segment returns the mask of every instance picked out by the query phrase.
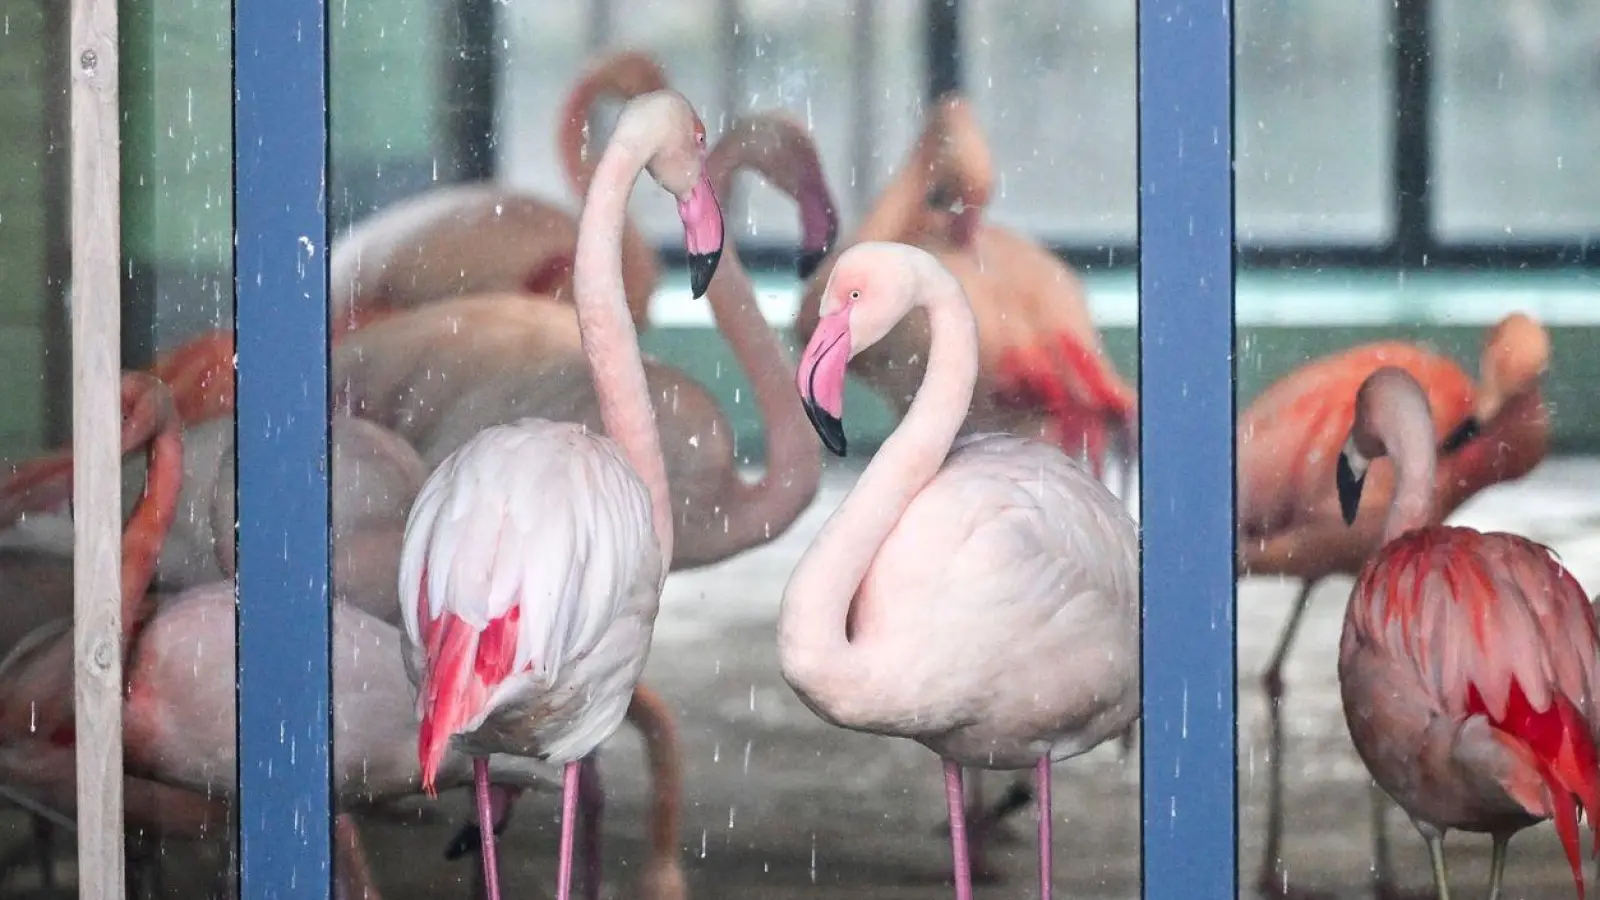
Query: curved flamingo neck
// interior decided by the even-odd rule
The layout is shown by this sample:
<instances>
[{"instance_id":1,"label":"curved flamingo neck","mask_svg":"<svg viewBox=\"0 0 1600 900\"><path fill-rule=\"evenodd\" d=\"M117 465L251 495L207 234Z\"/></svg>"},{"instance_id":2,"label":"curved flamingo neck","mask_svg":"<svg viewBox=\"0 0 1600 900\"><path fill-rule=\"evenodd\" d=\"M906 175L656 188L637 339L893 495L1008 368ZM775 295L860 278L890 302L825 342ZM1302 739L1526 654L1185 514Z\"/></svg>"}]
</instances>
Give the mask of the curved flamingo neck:
<instances>
[{"instance_id":1,"label":"curved flamingo neck","mask_svg":"<svg viewBox=\"0 0 1600 900\"><path fill-rule=\"evenodd\" d=\"M789 528L815 497L822 473L820 450L793 389L795 367L785 347L760 313L751 282L733 243L728 241L707 294L714 318L751 386L764 426L764 472L754 484L745 482L735 467L718 502L727 518L707 534L697 557L712 562L768 542ZM731 134L718 144L707 160L707 170L717 197L728 196L734 174L741 168L754 168L793 199L802 203L793 157L757 154L751 145Z\"/></svg>"},{"instance_id":2,"label":"curved flamingo neck","mask_svg":"<svg viewBox=\"0 0 1600 900\"><path fill-rule=\"evenodd\" d=\"M1386 517L1381 539L1384 544L1410 531L1437 523L1435 479L1438 466L1436 442L1431 412L1421 388L1408 378L1404 381L1390 380L1368 385L1372 395L1365 397L1367 414L1357 410L1356 443L1379 441L1395 467L1395 491Z\"/></svg>"},{"instance_id":3,"label":"curved flamingo neck","mask_svg":"<svg viewBox=\"0 0 1600 900\"><path fill-rule=\"evenodd\" d=\"M601 158L580 217L574 264L574 296L582 346L590 365L604 430L649 489L654 527L663 559L663 580L672 556L673 546L672 511L660 441L638 345L637 333L626 301L621 268L621 240L630 193L651 154L634 148L635 141L613 139Z\"/></svg>"},{"instance_id":4,"label":"curved flamingo neck","mask_svg":"<svg viewBox=\"0 0 1600 900\"><path fill-rule=\"evenodd\" d=\"M925 378L901 423L884 442L842 504L829 519L794 569L780 606L778 630L786 677L826 694L830 685L860 684L870 661L857 652L846 631L850 608L877 553L914 498L940 470L968 411L978 373L977 324L956 279L926 252L905 247L906 275L913 280L914 305L927 309L931 335Z\"/></svg>"}]
</instances>

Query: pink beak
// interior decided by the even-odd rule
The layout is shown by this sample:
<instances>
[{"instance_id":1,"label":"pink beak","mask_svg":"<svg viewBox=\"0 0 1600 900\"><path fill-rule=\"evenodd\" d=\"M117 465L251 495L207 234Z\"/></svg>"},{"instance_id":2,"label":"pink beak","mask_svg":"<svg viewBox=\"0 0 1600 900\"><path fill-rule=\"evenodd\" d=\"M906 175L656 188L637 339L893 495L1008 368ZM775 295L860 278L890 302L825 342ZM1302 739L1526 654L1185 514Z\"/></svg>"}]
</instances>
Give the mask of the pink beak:
<instances>
[{"instance_id":1,"label":"pink beak","mask_svg":"<svg viewBox=\"0 0 1600 900\"><path fill-rule=\"evenodd\" d=\"M724 224L721 209L708 177L702 174L702 178L687 198L679 201L678 210L684 227L686 248L693 295L697 300L704 295L716 271L722 251L724 236Z\"/></svg>"},{"instance_id":2,"label":"pink beak","mask_svg":"<svg viewBox=\"0 0 1600 900\"><path fill-rule=\"evenodd\" d=\"M842 427L842 410L847 364L850 358L851 344L847 307L834 313L822 316L802 355L797 371L797 384L803 407L824 445L832 452L841 457L845 455L847 446Z\"/></svg>"}]
</instances>

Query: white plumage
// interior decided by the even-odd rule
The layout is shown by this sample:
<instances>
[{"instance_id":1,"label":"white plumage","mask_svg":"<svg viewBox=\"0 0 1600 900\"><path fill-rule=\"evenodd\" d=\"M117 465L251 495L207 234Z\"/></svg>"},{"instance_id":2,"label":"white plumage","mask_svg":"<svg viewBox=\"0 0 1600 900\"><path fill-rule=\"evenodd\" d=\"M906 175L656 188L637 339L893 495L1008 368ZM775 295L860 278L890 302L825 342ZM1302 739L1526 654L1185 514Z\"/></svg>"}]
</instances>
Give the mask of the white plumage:
<instances>
[{"instance_id":1,"label":"white plumage","mask_svg":"<svg viewBox=\"0 0 1600 900\"><path fill-rule=\"evenodd\" d=\"M415 684L424 685L426 629L450 615L481 637L492 623L516 612L513 644L504 679L481 679L478 665L466 677L481 680L486 696L474 704L471 692L431 697L426 687L418 693L419 715L431 708L442 721L459 719L462 741L473 746L473 732L487 726L508 751L561 763L583 758L619 726L645 658L666 570L652 525L649 492L612 441L576 425L530 418L484 430L443 461L428 479L411 510L400 568L400 587L408 672ZM449 669L451 651L443 650L434 666ZM474 650L458 663L468 665L479 656L475 637Z\"/></svg>"}]
</instances>

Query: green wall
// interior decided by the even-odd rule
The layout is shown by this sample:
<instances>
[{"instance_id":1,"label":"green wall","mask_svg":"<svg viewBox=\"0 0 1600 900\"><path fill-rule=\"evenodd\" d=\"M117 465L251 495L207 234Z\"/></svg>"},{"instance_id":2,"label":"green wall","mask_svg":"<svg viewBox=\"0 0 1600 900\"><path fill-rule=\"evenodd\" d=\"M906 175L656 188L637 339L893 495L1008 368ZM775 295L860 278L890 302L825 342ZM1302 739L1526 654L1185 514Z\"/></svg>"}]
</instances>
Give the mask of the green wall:
<instances>
[{"instance_id":1,"label":"green wall","mask_svg":"<svg viewBox=\"0 0 1600 900\"><path fill-rule=\"evenodd\" d=\"M5 137L0 142L0 285L0 359L7 361L0 368L0 454L8 455L34 450L43 438L46 312L55 291L47 282L50 253L50 212L46 196L52 166L65 163L66 147L49 152L49 109L64 109L64 97L52 105L43 54L52 24L47 18L48 5L61 0L9 0L3 12L5 27L0 29L0 131Z\"/></svg>"}]
</instances>

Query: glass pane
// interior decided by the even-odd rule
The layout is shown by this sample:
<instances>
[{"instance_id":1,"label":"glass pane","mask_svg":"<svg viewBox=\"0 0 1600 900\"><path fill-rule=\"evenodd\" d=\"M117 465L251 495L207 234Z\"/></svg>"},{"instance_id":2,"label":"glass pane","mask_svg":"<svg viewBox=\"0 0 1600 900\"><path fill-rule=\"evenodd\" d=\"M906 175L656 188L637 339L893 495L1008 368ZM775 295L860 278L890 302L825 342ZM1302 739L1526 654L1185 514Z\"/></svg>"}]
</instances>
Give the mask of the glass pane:
<instances>
[{"instance_id":1,"label":"glass pane","mask_svg":"<svg viewBox=\"0 0 1600 900\"><path fill-rule=\"evenodd\" d=\"M1396 570L1412 564L1393 546L1388 515L1408 529L1441 524L1517 534L1555 548L1562 563L1587 587L1596 575L1592 502L1574 486L1592 469L1598 435L1589 424L1599 305L1591 273L1477 266L1468 270L1398 269L1386 264L1239 271L1237 287L1238 593L1240 880L1274 896L1434 895L1426 846L1408 820L1432 815L1399 790L1406 783L1437 803L1441 783L1397 709L1431 717L1430 733L1463 735L1451 751L1457 761L1474 752L1464 688L1439 672L1479 679L1525 652L1579 666L1591 664L1595 650L1557 638L1536 652L1503 632L1484 644L1470 630L1474 615L1507 615L1524 601L1498 586L1438 588L1471 564L1440 541L1415 557L1417 579ZM1371 140L1372 172L1384 172L1391 134L1390 4L1330 4L1256 4L1240 11L1239 220L1250 221L1247 199L1271 188L1303 199L1297 215L1349 208L1368 188L1349 162ZM1505 240L1500 228L1517 209L1552 223L1583 188L1542 181L1535 196L1519 141L1565 140L1582 132L1581 115L1536 137L1516 133L1529 101L1502 85L1507 23L1536 8L1554 16L1557 4L1472 4L1453 0L1437 4L1432 63L1441 128L1435 132L1433 202L1454 223L1445 238ZM1573 891L1573 877L1553 828L1520 834L1504 893L1549 896ZM1489 875L1492 844L1451 839L1444 853L1458 882ZM1336 103L1357 98L1340 80L1368 85L1377 102L1371 128ZM1566 616L1592 616L1584 591L1540 590L1541 603L1564 595ZM1514 777L1534 777L1538 765L1506 762ZM1373 375L1386 366L1404 370L1413 384ZM1263 94L1284 99L1262 111L1245 112ZM1373 614L1373 585L1395 586ZM1371 47L1365 63L1336 48ZM1353 503L1354 522L1346 525L1343 504ZM1392 191L1386 173L1375 191Z\"/></svg>"},{"instance_id":2,"label":"glass pane","mask_svg":"<svg viewBox=\"0 0 1600 900\"><path fill-rule=\"evenodd\" d=\"M1259 0L1235 3L1236 79L1235 139L1238 240L1245 246L1280 245L1377 244L1389 239L1394 229L1391 162L1394 108L1389 33L1392 5L1388 0L1310 0L1290 4Z\"/></svg>"},{"instance_id":3,"label":"glass pane","mask_svg":"<svg viewBox=\"0 0 1600 900\"><path fill-rule=\"evenodd\" d=\"M605 789L604 880L620 896L681 876L691 891L779 897L816 890L943 895L951 864L940 764L916 744L834 727L810 712L783 677L774 626L788 578L901 416L930 351L913 326L882 342L894 373L858 371L844 390L852 461L823 467L824 445L795 399L800 351L816 326L801 297L821 291L833 261L804 281L796 277L795 251L851 242L873 210L894 222L893 238L927 243L963 278L985 337L984 379L969 428L1013 427L1082 455L1088 442L1112 487L1130 498L1129 467L1117 451L1132 405L1134 295L1128 270L1081 282L1042 247L1043 225L1008 215L1017 198L1057 190L1051 166L1010 152L1031 135L1004 128L1048 111L1021 93L977 92L949 111L926 104L926 2L703 0L691 3L606 0L580 4L471 1L431 19L341 11L334 35L335 194L351 217L334 245L335 269L359 255L354 282L335 274L335 292L377 320L336 327L334 428L356 442L336 447L334 489L359 515L334 514L340 615L371 614L361 639L397 641L400 543L422 479L486 428L536 416L603 429L590 363L571 311L575 220L583 190L565 169L577 130L563 136L565 107L593 87L666 83L689 99L716 150L750 172L718 190L726 222L724 247L737 244L744 271L726 253L704 298L693 297L679 204L652 176L636 181L625 219L645 240L615 249L636 322L665 458L676 548L641 683L665 700L659 709L645 692L597 751ZM393 821L359 820L379 884L458 891L478 875L477 846L459 831L473 817L467 756L447 747L439 801L418 796L417 722L407 714L402 735L364 777L407 777ZM1087 857L1056 853L1057 890L1132 895L1138 885L1138 780L1115 740L1136 714L1126 692L1139 657L1124 628L1105 691L1113 732L1086 737L1094 751L1055 768L1057 791L1089 790L1099 810L1076 834L1104 850ZM506 894L549 889L555 880L557 808L546 771L498 842ZM1122 111L1123 144L1093 149L1093 232L1125 242L1133 235L1132 117ZM497 100L484 135L439 126L469 119L457 105L476 85L437 85L484 49L465 38L483 8L496 20ZM395 650L335 652L343 691L379 704L415 696ZM1109 44L1098 70L1132 90L1132 17L1099 10L1100 31L1075 33L1073 48ZM993 158L997 226L947 210L970 191L967 151L977 143ZM1015 814L1032 795L1032 756L1007 773L983 773L973 802ZM1033 883L1036 860L983 833L984 862L1009 884ZM592 515L595 495L570 501L541 481L535 529ZM623 104L603 90L583 116L591 132L585 170L606 147ZM494 145L497 165L491 185L452 166L467 141ZM959 148L935 176L920 164L943 133ZM1014 280L992 284L979 269L1005 256ZM981 224L972 244L941 251L971 220ZM595 539L587 559L628 551ZM1046 74L1043 64L1010 72L1015 83ZM1059 284L1037 297L1011 289L1033 282ZM459 836L462 859L433 862ZM1131 516L1109 541L1135 539ZM340 730L346 759L362 738ZM1136 597L1123 591L1117 609L1131 616ZM969 31L992 12L967 12Z\"/></svg>"},{"instance_id":4,"label":"glass pane","mask_svg":"<svg viewBox=\"0 0 1600 900\"><path fill-rule=\"evenodd\" d=\"M172 896L222 896L232 892L233 595L219 568L215 536L232 536L231 518L216 531L209 500L218 484L230 487L233 325L231 20L228 5L192 0L155 0L124 5L120 12L122 360L126 433L132 440L123 465L124 575L133 577L138 615L123 618L130 649L130 700L124 704L124 796L130 892L146 893L157 871ZM27 895L76 890L75 845L76 791L71 686L73 543L70 469L37 459L42 450L69 452L72 352L67 323L71 253L68 72L72 71L68 3L20 1L0 13L0 125L7 136L0 157L0 270L5 273L3 408L0 412L0 452L10 462L42 461L45 489L17 493L27 482L10 480L0 489L14 518L1 524L0 581L7 603L0 641L0 718L26 710L28 722L6 721L0 735L0 783L8 788L0 810L0 839L13 849L4 887ZM178 417L136 415L131 400L150 398L131 373L152 371L166 383ZM182 470L182 483L146 477L156 467ZM182 429L182 460L175 445L151 437ZM160 561L144 561L138 550L153 539ZM209 611L203 627L174 608Z\"/></svg>"},{"instance_id":5,"label":"glass pane","mask_svg":"<svg viewBox=\"0 0 1600 900\"><path fill-rule=\"evenodd\" d=\"M1600 38L1600 9L1589 3L1554 0L1440 0L1433 7L1434 40L1435 226L1441 240L1496 243L1549 242L1573 243L1590 238L1600 227L1600 188L1589 163L1600 153L1600 124L1592 113L1600 102L1600 81L1596 77L1594 49Z\"/></svg>"}]
</instances>

